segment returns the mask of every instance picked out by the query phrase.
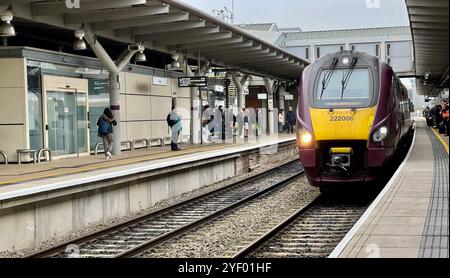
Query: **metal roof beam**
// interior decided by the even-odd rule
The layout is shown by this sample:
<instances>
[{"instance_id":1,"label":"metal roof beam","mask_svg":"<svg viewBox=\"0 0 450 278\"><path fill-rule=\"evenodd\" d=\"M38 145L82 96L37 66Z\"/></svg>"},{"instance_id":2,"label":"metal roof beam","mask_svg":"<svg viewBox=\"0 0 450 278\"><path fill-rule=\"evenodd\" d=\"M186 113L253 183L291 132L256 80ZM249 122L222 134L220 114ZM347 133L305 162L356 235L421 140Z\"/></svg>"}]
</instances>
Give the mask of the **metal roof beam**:
<instances>
[{"instance_id":1,"label":"metal roof beam","mask_svg":"<svg viewBox=\"0 0 450 278\"><path fill-rule=\"evenodd\" d=\"M207 54L210 52L215 52L215 53L223 51L237 51L240 49L251 47L254 45L253 42L238 42L240 43L229 44L222 46L206 46L201 48L202 52Z\"/></svg>"},{"instance_id":2,"label":"metal roof beam","mask_svg":"<svg viewBox=\"0 0 450 278\"><path fill-rule=\"evenodd\" d=\"M107 21L92 23L91 27L93 31L101 31L106 30L127 28L143 26L157 24L189 20L189 14L185 13L181 13L183 14L178 14L158 15L146 17L141 17L128 19Z\"/></svg>"},{"instance_id":3,"label":"metal roof beam","mask_svg":"<svg viewBox=\"0 0 450 278\"><path fill-rule=\"evenodd\" d=\"M195 49L199 48L200 49L204 47L208 47L226 45L239 43L243 42L244 39L241 37L235 37L228 39L224 39L212 40L196 43L184 43L182 44L169 46L167 49L169 50L186 49Z\"/></svg>"},{"instance_id":4,"label":"metal roof beam","mask_svg":"<svg viewBox=\"0 0 450 278\"><path fill-rule=\"evenodd\" d=\"M280 60L284 57L283 56L282 54L278 54L275 52L273 52L268 54L255 56L248 58L243 59L245 58L238 57L231 59L227 58L226 61L231 63L242 64L258 62L267 61L273 61Z\"/></svg>"},{"instance_id":5,"label":"metal roof beam","mask_svg":"<svg viewBox=\"0 0 450 278\"><path fill-rule=\"evenodd\" d=\"M37 17L39 16L54 15L58 15L68 13L79 13L82 11L87 11L103 9L108 9L130 7L134 5L140 5L148 3L146 0L99 0L93 1L81 0L80 8L75 8L71 9L67 8L65 1L53 2L43 2L31 3L32 11L32 15Z\"/></svg>"},{"instance_id":6,"label":"metal roof beam","mask_svg":"<svg viewBox=\"0 0 450 278\"><path fill-rule=\"evenodd\" d=\"M428 0L424 1L425 0L406 0L406 4L409 6L422 7L449 7L449 1L447 0L431 0L433 1Z\"/></svg>"},{"instance_id":7,"label":"metal roof beam","mask_svg":"<svg viewBox=\"0 0 450 278\"><path fill-rule=\"evenodd\" d=\"M248 59L239 61L235 61L232 63L235 63L239 65L250 65L248 64L256 65L260 65L276 61L289 61L289 59L287 58L283 58L283 55L281 54L278 55L273 57L259 58Z\"/></svg>"},{"instance_id":8,"label":"metal roof beam","mask_svg":"<svg viewBox=\"0 0 450 278\"><path fill-rule=\"evenodd\" d=\"M112 20L128 19L132 17L148 16L164 14L169 14L169 6L149 6L147 7L138 7L122 9L115 9L104 11L99 11L91 12L76 14L66 14L64 17L64 21L65 25L72 25L84 23L96 22Z\"/></svg>"},{"instance_id":9,"label":"metal roof beam","mask_svg":"<svg viewBox=\"0 0 450 278\"><path fill-rule=\"evenodd\" d=\"M435 23L449 22L449 18L447 16L439 15L430 16L426 15L411 15L410 17L410 21L415 22L437 22Z\"/></svg>"},{"instance_id":10,"label":"metal roof beam","mask_svg":"<svg viewBox=\"0 0 450 278\"><path fill-rule=\"evenodd\" d=\"M250 57L268 57L275 56L276 54L268 49L262 49L258 50L252 50L243 52L239 51L235 51L234 53L222 54L218 53L213 56L223 59L231 59L231 60L240 58L245 57L249 58ZM209 55L207 54L202 54L205 55Z\"/></svg>"},{"instance_id":11,"label":"metal roof beam","mask_svg":"<svg viewBox=\"0 0 450 278\"><path fill-rule=\"evenodd\" d=\"M210 34L215 34L220 32L220 28L211 26L212 27L195 28L188 31L190 32L182 31L176 31L154 34L149 34L137 35L136 38L137 41L157 41L161 40L180 39L188 39L192 37Z\"/></svg>"},{"instance_id":12,"label":"metal roof beam","mask_svg":"<svg viewBox=\"0 0 450 278\"><path fill-rule=\"evenodd\" d=\"M218 50L212 49L208 51L203 51L202 53L206 55L223 55L221 56L230 55L234 55L238 53L246 53L255 52L263 49L261 45L255 45L257 46L250 45L252 46L246 46L235 49Z\"/></svg>"},{"instance_id":13,"label":"metal roof beam","mask_svg":"<svg viewBox=\"0 0 450 278\"><path fill-rule=\"evenodd\" d=\"M166 23L154 25L140 26L141 27L129 28L119 29L115 30L116 36L126 36L132 33L135 35L157 34L176 31L187 31L192 29L205 27L206 23L203 21L190 21L186 22L182 22Z\"/></svg>"},{"instance_id":14,"label":"metal roof beam","mask_svg":"<svg viewBox=\"0 0 450 278\"><path fill-rule=\"evenodd\" d=\"M443 16L448 15L448 11L444 11L446 10L441 8L427 7L408 7L408 11L410 15L422 15L435 16L433 15Z\"/></svg>"},{"instance_id":15,"label":"metal roof beam","mask_svg":"<svg viewBox=\"0 0 450 278\"><path fill-rule=\"evenodd\" d=\"M416 28L426 29L441 30L447 30L449 29L448 25L448 21L447 23L432 23L426 22L428 23L422 22L411 22L411 26L413 29L414 30Z\"/></svg>"},{"instance_id":16,"label":"metal roof beam","mask_svg":"<svg viewBox=\"0 0 450 278\"><path fill-rule=\"evenodd\" d=\"M211 34L195 36L190 35L171 38L162 39L157 41L149 40L150 41L154 42L155 47L156 46L171 46L181 44L191 44L204 42L220 40L225 39L231 39L232 37L232 33L214 33L216 34Z\"/></svg>"}]
</instances>

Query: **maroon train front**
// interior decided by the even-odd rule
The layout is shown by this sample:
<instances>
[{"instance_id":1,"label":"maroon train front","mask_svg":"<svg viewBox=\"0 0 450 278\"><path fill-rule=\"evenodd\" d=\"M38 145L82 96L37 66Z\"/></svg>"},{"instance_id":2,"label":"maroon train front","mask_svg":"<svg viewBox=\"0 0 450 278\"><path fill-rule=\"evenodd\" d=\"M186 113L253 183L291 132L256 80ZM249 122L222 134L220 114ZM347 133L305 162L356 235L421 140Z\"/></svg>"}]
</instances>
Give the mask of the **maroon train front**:
<instances>
[{"instance_id":1,"label":"maroon train front","mask_svg":"<svg viewBox=\"0 0 450 278\"><path fill-rule=\"evenodd\" d=\"M297 115L299 127L297 134L297 143L300 155L300 159L310 183L323 189L333 185L371 182L377 180L387 163L392 157L397 148L400 141L412 127L411 113L414 109L406 89L397 77L390 66L382 62L379 58L363 52L351 51L343 51L326 55L307 67L304 71L299 92L298 111Z\"/></svg>"}]
</instances>

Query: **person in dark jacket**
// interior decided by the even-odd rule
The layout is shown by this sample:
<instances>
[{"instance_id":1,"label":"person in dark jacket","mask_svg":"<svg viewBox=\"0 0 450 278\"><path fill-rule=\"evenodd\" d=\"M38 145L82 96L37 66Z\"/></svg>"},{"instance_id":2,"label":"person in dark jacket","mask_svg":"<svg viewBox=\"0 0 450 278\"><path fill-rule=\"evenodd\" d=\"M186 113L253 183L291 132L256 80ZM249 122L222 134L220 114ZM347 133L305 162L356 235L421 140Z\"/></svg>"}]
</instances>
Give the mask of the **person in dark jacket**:
<instances>
[{"instance_id":1,"label":"person in dark jacket","mask_svg":"<svg viewBox=\"0 0 450 278\"><path fill-rule=\"evenodd\" d=\"M428 126L432 126L433 124L432 119L431 110L428 106L424 109L423 114L423 116L426 120L426 122Z\"/></svg>"},{"instance_id":2,"label":"person in dark jacket","mask_svg":"<svg viewBox=\"0 0 450 278\"><path fill-rule=\"evenodd\" d=\"M106 159L110 159L113 157L112 156L111 152L113 147L113 139L112 135L113 131L113 125L116 126L117 124L116 119L115 121L114 116L110 108L105 108L104 112L103 113L100 117L97 122L98 130L98 136L102 138L105 153Z\"/></svg>"},{"instance_id":3,"label":"person in dark jacket","mask_svg":"<svg viewBox=\"0 0 450 278\"><path fill-rule=\"evenodd\" d=\"M287 118L288 130L288 134L290 133L294 133L294 127L296 124L297 119L296 116L295 112L294 112L292 107L289 107L289 111L287 113Z\"/></svg>"}]
</instances>

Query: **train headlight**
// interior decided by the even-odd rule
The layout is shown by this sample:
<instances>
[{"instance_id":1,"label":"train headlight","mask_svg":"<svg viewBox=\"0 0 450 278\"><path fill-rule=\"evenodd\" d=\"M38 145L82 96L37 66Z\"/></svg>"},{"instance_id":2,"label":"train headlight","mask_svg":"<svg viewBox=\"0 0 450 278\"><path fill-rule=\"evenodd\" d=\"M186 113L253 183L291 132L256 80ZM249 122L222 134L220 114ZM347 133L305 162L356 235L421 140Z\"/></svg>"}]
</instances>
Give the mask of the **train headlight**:
<instances>
[{"instance_id":1,"label":"train headlight","mask_svg":"<svg viewBox=\"0 0 450 278\"><path fill-rule=\"evenodd\" d=\"M301 128L301 129L298 130L297 135L297 142L298 146L303 148L311 146L313 141L313 137L311 133L306 130Z\"/></svg>"},{"instance_id":2,"label":"train headlight","mask_svg":"<svg viewBox=\"0 0 450 278\"><path fill-rule=\"evenodd\" d=\"M384 127L384 126L380 128L373 134L373 138L372 138L375 143L379 143L383 141L388 135L388 131L387 127Z\"/></svg>"},{"instance_id":3,"label":"train headlight","mask_svg":"<svg viewBox=\"0 0 450 278\"><path fill-rule=\"evenodd\" d=\"M350 58L348 57L343 57L341 61L343 65L348 65L350 62Z\"/></svg>"}]
</instances>

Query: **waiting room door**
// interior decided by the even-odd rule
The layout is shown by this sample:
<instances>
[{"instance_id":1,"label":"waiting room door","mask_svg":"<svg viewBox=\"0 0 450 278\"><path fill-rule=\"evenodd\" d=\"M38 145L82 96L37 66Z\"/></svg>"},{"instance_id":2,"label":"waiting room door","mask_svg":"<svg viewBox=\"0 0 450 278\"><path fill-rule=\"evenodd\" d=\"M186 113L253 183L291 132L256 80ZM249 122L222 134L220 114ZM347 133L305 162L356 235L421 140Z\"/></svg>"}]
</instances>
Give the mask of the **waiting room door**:
<instances>
[{"instance_id":1,"label":"waiting room door","mask_svg":"<svg viewBox=\"0 0 450 278\"><path fill-rule=\"evenodd\" d=\"M88 97L87 90L87 80L49 76L44 76L45 92L44 91L45 106L45 140L46 146L52 150L55 156L60 158L69 157L75 157L89 155Z\"/></svg>"}]
</instances>

